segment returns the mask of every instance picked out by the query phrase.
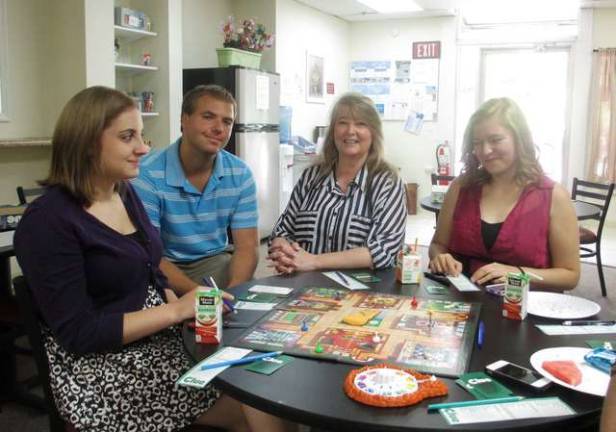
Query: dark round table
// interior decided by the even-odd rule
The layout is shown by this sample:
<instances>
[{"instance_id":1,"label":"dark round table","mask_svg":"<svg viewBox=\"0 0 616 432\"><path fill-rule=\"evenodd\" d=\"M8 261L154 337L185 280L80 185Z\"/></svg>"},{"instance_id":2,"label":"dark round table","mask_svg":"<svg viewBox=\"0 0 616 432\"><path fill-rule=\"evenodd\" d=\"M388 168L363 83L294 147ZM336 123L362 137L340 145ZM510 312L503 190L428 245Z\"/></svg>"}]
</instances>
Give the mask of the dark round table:
<instances>
[{"instance_id":1,"label":"dark round table","mask_svg":"<svg viewBox=\"0 0 616 432\"><path fill-rule=\"evenodd\" d=\"M551 431L559 429L568 431L595 425L598 420L603 398L573 391L554 385L540 396L558 396L578 413L573 416L450 426L439 413L427 413L427 405L431 403L471 400L472 396L448 378L443 378L449 387L449 396L431 399L414 406L403 408L374 408L354 402L344 394L342 387L345 376L357 366L329 361L296 357L294 361L269 376L247 371L240 367L232 367L219 374L214 382L227 394L254 407L289 420L329 430L414 431L458 430ZM554 321L529 315L523 322L501 318L501 298L480 292L462 294L452 287L448 298L482 303L480 317L484 321L486 330L483 348L474 346L468 371L483 371L486 365L501 358L530 368L529 358L531 354L543 348L562 346L585 346L585 340L602 336L546 336L534 326L539 323L554 323ZM312 286L341 288L336 283L318 272L310 272L287 277L270 277L245 283L234 289L235 293L243 292L253 285L260 284L298 288ZM375 272L383 281L370 285L380 292L429 298L443 299L445 296L429 295L422 285L400 285L394 278L394 271ZM184 325L183 333L185 348L196 362L215 352L216 346L196 345L193 330ZM258 320L265 312L239 310L237 314L228 314L225 319L232 323L246 324ZM232 346L234 340L246 329L226 328L223 337L224 344ZM538 396L515 384L505 383L515 394L529 397ZM601 311L599 318L614 318ZM428 279L423 284L437 284Z\"/></svg>"}]
</instances>

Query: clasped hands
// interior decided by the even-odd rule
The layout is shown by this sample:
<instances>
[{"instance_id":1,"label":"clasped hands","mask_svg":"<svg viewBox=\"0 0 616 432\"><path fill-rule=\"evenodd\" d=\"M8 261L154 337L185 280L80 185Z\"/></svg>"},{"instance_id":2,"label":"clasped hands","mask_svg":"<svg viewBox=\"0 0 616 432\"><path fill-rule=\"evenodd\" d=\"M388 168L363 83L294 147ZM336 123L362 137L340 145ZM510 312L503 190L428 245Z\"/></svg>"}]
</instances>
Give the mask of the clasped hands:
<instances>
[{"instance_id":1,"label":"clasped hands","mask_svg":"<svg viewBox=\"0 0 616 432\"><path fill-rule=\"evenodd\" d=\"M511 266L496 262L485 265L476 270L471 276L471 282L482 285L489 282L496 283L505 283L507 273L519 271L517 267ZM453 276L458 276L461 272L463 267L461 263L454 258L450 253L443 253L435 256L429 263L429 267L432 272L443 273Z\"/></svg>"},{"instance_id":2,"label":"clasped hands","mask_svg":"<svg viewBox=\"0 0 616 432\"><path fill-rule=\"evenodd\" d=\"M296 242L291 242L281 237L276 237L272 242L269 248L267 258L270 262L269 267L273 267L279 274L290 274L297 271L311 271L317 269L317 255L308 252L304 249Z\"/></svg>"}]
</instances>

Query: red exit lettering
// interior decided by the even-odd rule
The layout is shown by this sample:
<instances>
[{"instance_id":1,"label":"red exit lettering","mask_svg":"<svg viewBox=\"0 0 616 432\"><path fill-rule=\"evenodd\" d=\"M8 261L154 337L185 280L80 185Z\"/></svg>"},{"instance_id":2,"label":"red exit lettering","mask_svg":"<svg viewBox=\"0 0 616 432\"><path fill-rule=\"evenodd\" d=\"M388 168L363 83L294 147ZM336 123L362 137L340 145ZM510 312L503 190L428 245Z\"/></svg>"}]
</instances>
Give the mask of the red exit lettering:
<instances>
[{"instance_id":1,"label":"red exit lettering","mask_svg":"<svg viewBox=\"0 0 616 432\"><path fill-rule=\"evenodd\" d=\"M421 59L440 58L440 41L428 41L426 42L414 42L412 46L413 55L412 58L415 59Z\"/></svg>"}]
</instances>

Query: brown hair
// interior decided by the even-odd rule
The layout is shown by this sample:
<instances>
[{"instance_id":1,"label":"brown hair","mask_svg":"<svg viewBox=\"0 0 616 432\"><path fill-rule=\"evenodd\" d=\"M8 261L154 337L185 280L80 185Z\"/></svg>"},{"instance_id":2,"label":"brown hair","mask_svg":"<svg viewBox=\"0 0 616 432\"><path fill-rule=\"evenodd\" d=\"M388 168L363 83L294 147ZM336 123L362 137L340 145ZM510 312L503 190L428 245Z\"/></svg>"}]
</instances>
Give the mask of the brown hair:
<instances>
[{"instance_id":1,"label":"brown hair","mask_svg":"<svg viewBox=\"0 0 616 432\"><path fill-rule=\"evenodd\" d=\"M368 180L370 185L370 179L380 172L388 172L395 180L397 177L397 172L384 158L384 151L382 125L380 117L371 99L358 93L350 92L341 96L333 107L331 112L329 125L320 157L317 163L322 176L326 176L333 170L338 158L338 151L335 144L334 135L335 124L340 114L341 108L347 108L351 113L353 117L366 123L371 131L372 137L372 141L366 162L369 176Z\"/></svg>"},{"instance_id":2,"label":"brown hair","mask_svg":"<svg viewBox=\"0 0 616 432\"><path fill-rule=\"evenodd\" d=\"M39 183L44 186L60 185L71 193L78 201L87 206L91 204L95 191L93 178L100 168L101 138L105 129L121 114L130 109L138 109L135 101L125 94L117 90L101 86L94 86L82 90L70 99L63 109L56 123L52 140L52 153L50 169L48 177Z\"/></svg>"},{"instance_id":3,"label":"brown hair","mask_svg":"<svg viewBox=\"0 0 616 432\"><path fill-rule=\"evenodd\" d=\"M501 125L512 133L514 140L517 159L515 177L516 182L522 186L539 181L544 173L537 156L536 149L529 126L523 113L517 104L511 98L493 98L483 103L480 107L471 117L465 131L464 136L462 154L463 168L461 178L463 185L488 183L491 175L481 167L478 160L474 154L473 136L475 127L482 121L493 118L497 120Z\"/></svg>"},{"instance_id":4,"label":"brown hair","mask_svg":"<svg viewBox=\"0 0 616 432\"><path fill-rule=\"evenodd\" d=\"M192 115L196 108L197 100L204 96L209 96L213 98L233 105L234 118L237 116L237 104L232 94L224 88L218 85L209 84L207 85L199 85L188 91L184 96L182 107L182 114Z\"/></svg>"}]
</instances>

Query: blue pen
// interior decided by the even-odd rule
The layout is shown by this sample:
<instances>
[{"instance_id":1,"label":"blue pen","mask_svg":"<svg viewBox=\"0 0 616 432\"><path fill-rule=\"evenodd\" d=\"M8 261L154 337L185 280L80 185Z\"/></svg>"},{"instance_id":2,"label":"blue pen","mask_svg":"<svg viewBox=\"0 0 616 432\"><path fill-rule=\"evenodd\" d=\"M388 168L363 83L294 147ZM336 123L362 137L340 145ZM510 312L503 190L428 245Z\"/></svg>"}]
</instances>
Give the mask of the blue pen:
<instances>
[{"instance_id":1,"label":"blue pen","mask_svg":"<svg viewBox=\"0 0 616 432\"><path fill-rule=\"evenodd\" d=\"M210 276L211 277L203 276L202 281L208 286L210 286L218 290L219 289L214 279ZM229 308L231 312L236 313L237 313L237 311L231 301L223 297L222 299L224 304Z\"/></svg>"},{"instance_id":2,"label":"blue pen","mask_svg":"<svg viewBox=\"0 0 616 432\"><path fill-rule=\"evenodd\" d=\"M448 403L440 403L428 405L428 411L443 409L448 408L452 408L474 406L494 404L513 402L521 401L525 397L517 396L512 396L510 397L496 398L465 401L454 402Z\"/></svg>"},{"instance_id":3,"label":"blue pen","mask_svg":"<svg viewBox=\"0 0 616 432\"><path fill-rule=\"evenodd\" d=\"M249 363L266 358L279 356L284 352L280 351L274 351L276 352L271 352L242 358L233 360L222 361L208 364L201 366L200 370L206 370L218 368L225 366L229 366Z\"/></svg>"},{"instance_id":4,"label":"blue pen","mask_svg":"<svg viewBox=\"0 0 616 432\"><path fill-rule=\"evenodd\" d=\"M481 349L483 345L484 341L485 330L485 326L483 321L480 321L479 324L477 340L477 344L479 349Z\"/></svg>"}]
</instances>

